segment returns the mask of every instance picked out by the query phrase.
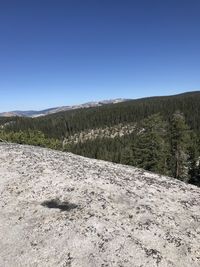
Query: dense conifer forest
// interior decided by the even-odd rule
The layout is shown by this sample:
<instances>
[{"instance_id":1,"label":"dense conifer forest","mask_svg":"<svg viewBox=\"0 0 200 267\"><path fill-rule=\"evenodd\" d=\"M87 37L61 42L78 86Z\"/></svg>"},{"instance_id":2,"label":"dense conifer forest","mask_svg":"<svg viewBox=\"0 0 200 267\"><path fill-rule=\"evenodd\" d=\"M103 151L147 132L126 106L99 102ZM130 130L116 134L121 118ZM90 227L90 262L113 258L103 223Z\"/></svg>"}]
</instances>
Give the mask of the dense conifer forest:
<instances>
[{"instance_id":1,"label":"dense conifer forest","mask_svg":"<svg viewBox=\"0 0 200 267\"><path fill-rule=\"evenodd\" d=\"M0 117L0 139L20 143L43 146L66 151L70 151L85 156L136 166L147 170L166 175L172 176L178 179L200 186L200 167L199 163L200 155L200 92L193 92L179 95L162 97L154 97L128 101L121 103L92 108L67 111L54 114L43 117L33 118L16 117L8 118ZM89 133L95 129L101 129L97 132L105 133L104 129L111 129L110 132L119 131L119 126L136 125L129 131L110 135L110 139L107 135L102 134L89 139L83 139L86 130ZM77 141L69 142L65 141L76 134L80 134L81 138L71 139Z\"/></svg>"}]
</instances>

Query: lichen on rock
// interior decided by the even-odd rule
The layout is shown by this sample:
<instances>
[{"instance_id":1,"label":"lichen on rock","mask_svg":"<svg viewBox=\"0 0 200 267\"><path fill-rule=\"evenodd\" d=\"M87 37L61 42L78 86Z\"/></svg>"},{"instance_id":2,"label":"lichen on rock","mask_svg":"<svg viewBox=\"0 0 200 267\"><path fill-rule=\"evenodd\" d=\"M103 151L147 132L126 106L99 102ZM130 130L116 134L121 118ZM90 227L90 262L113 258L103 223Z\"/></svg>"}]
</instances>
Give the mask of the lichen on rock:
<instances>
[{"instance_id":1,"label":"lichen on rock","mask_svg":"<svg viewBox=\"0 0 200 267\"><path fill-rule=\"evenodd\" d=\"M132 167L86 158L68 153L65 153L37 147L0 143L0 203L1 207L0 220L0 266L6 267L31 266L40 266L103 267L107 266L118 267L155 267L200 267L200 189L171 178L154 174Z\"/></svg>"}]
</instances>

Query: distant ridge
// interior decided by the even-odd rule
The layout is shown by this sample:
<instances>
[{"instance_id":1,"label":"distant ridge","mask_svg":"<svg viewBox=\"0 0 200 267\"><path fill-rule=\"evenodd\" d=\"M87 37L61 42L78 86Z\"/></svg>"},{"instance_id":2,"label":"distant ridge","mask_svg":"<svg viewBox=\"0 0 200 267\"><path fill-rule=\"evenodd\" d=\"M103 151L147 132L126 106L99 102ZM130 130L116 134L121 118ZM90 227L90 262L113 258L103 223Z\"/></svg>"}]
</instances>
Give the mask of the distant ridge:
<instances>
[{"instance_id":1,"label":"distant ridge","mask_svg":"<svg viewBox=\"0 0 200 267\"><path fill-rule=\"evenodd\" d=\"M51 114L52 114L63 111L73 110L82 108L86 108L102 106L108 104L114 104L127 101L129 100L127 99L117 98L119 99L109 100L97 101L84 103L84 104L69 106L63 106L46 109L38 111L33 110L23 111L18 110L16 111L3 112L1 113L0 114L1 117L11 117L15 116L20 117L36 117L45 116Z\"/></svg>"},{"instance_id":2,"label":"distant ridge","mask_svg":"<svg viewBox=\"0 0 200 267\"><path fill-rule=\"evenodd\" d=\"M31 110L23 111L19 110L13 111L8 111L0 113L0 117L28 117L33 118L45 116L53 114L60 112L64 112L66 111L80 109L84 108L85 109L95 107L93 108L112 104L116 104L125 102L129 101L130 103L134 103L140 101L152 100L168 98L178 98L182 96L190 96L190 97L195 95L199 96L200 94L200 89L199 91L195 90L197 91L193 91L185 92L173 95L169 95L159 96L160 95L155 96L151 96L133 99L130 99L120 98L108 100L98 101L94 101L88 102L81 104L69 106L63 106L55 107L37 111L38 110Z\"/></svg>"}]
</instances>

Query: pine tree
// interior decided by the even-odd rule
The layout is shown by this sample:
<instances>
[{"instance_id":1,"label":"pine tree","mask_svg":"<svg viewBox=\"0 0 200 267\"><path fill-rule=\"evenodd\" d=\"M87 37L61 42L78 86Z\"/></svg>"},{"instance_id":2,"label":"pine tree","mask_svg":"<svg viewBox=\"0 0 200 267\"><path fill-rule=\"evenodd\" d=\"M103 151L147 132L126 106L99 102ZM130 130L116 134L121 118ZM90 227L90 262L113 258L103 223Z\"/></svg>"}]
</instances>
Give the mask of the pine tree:
<instances>
[{"instance_id":1,"label":"pine tree","mask_svg":"<svg viewBox=\"0 0 200 267\"><path fill-rule=\"evenodd\" d=\"M133 165L143 168L147 170L156 172L164 174L166 173L166 160L167 150L166 152L167 146L165 140L166 131L165 128L165 124L162 118L159 114L151 115L151 116L144 120L138 133L137 138L133 145Z\"/></svg>"},{"instance_id":2,"label":"pine tree","mask_svg":"<svg viewBox=\"0 0 200 267\"><path fill-rule=\"evenodd\" d=\"M189 129L185 121L184 115L178 111L172 115L172 117L170 123L170 134L171 156L171 172L172 176L176 178L185 181L189 180L188 179L188 148L189 138L190 134Z\"/></svg>"},{"instance_id":3,"label":"pine tree","mask_svg":"<svg viewBox=\"0 0 200 267\"><path fill-rule=\"evenodd\" d=\"M189 180L188 182L195 185L200 186L200 140L194 132L192 132L190 145L189 150Z\"/></svg>"},{"instance_id":4,"label":"pine tree","mask_svg":"<svg viewBox=\"0 0 200 267\"><path fill-rule=\"evenodd\" d=\"M128 146L124 148L123 149L121 152L121 154L120 163L128 165L134 165L133 160L133 152L131 148L132 147L128 147Z\"/></svg>"}]
</instances>

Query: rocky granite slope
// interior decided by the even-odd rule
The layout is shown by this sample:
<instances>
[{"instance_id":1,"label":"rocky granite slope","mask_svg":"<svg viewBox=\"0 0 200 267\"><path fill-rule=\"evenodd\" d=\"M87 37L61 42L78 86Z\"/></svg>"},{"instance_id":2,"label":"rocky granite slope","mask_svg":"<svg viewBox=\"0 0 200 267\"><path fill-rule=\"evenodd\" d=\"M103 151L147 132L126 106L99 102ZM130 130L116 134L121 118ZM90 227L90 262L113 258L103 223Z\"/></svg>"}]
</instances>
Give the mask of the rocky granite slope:
<instances>
[{"instance_id":1,"label":"rocky granite slope","mask_svg":"<svg viewBox=\"0 0 200 267\"><path fill-rule=\"evenodd\" d=\"M0 204L1 208L0 217L0 267L36 266L105 267L158 267L200 267L200 189L166 177L153 174L131 167L85 158L71 154L35 147L0 143Z\"/></svg>"}]
</instances>

